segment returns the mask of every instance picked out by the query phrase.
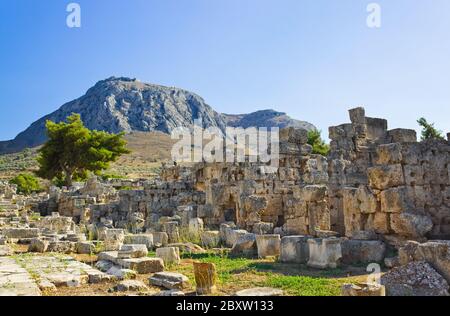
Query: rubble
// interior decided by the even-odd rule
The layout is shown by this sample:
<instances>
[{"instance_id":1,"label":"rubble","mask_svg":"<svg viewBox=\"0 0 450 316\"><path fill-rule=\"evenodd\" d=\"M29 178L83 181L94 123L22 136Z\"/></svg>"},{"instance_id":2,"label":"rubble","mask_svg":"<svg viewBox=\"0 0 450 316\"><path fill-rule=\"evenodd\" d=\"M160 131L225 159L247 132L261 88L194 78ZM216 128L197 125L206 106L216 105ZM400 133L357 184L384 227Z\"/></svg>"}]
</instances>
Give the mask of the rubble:
<instances>
[{"instance_id":1,"label":"rubble","mask_svg":"<svg viewBox=\"0 0 450 316\"><path fill-rule=\"evenodd\" d=\"M430 265L423 261L417 261L415 262L411 262L406 265L392 269L392 270L381 277L381 282L386 288L386 292L388 296L448 296L449 285L445 279Z\"/></svg>"}]
</instances>

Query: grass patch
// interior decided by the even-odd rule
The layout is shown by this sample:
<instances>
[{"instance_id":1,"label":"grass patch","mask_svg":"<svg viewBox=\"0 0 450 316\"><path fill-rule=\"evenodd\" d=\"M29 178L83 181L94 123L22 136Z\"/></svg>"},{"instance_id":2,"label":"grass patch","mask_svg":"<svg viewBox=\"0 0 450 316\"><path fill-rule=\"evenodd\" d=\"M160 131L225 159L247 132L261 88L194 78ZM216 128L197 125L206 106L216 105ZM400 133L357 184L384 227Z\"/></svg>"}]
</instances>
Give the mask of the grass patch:
<instances>
[{"instance_id":1,"label":"grass patch","mask_svg":"<svg viewBox=\"0 0 450 316\"><path fill-rule=\"evenodd\" d=\"M287 294L297 296L339 296L341 285L346 282L336 279L318 278L306 276L287 276L274 274L270 274L264 284L266 286L277 288L284 290Z\"/></svg>"}]
</instances>

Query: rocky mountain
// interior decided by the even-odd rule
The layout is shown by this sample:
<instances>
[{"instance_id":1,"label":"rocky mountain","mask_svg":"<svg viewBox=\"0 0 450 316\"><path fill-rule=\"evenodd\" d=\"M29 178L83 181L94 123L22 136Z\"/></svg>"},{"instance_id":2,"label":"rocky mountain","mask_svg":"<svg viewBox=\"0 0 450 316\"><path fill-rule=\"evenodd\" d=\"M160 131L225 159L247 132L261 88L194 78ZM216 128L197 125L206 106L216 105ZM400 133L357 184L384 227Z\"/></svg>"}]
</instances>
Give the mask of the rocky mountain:
<instances>
[{"instance_id":1,"label":"rocky mountain","mask_svg":"<svg viewBox=\"0 0 450 316\"><path fill-rule=\"evenodd\" d=\"M35 122L28 128L16 136L13 140L0 142L0 153L8 153L15 152L40 145L46 140L45 123L48 120L59 122L64 120L72 113L79 113L86 126L90 129L102 130L116 133L122 131L128 132L137 131L145 132L158 131L165 133L169 133L178 126L191 127L195 119L202 118L203 127L217 127L224 131L226 125L247 127L252 126L277 126L281 127L290 126L296 126L311 129L315 128L312 124L292 119L284 113L280 113L272 110L260 111L254 113L241 115L230 115L218 113L199 96L186 90L140 82L136 79L111 77L105 80L100 81L87 91L82 97L64 104L56 111L43 117Z\"/></svg>"}]
</instances>

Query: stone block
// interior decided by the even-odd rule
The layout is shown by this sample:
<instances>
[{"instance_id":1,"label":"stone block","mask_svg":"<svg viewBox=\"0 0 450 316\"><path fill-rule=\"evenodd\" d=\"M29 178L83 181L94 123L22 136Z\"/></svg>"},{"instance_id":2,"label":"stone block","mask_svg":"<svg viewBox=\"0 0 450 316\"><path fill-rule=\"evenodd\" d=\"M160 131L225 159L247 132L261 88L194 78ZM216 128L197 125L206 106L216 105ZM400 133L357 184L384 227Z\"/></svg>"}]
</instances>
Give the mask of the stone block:
<instances>
[{"instance_id":1,"label":"stone block","mask_svg":"<svg viewBox=\"0 0 450 316\"><path fill-rule=\"evenodd\" d=\"M388 131L388 138L389 136L391 142L394 143L412 143L417 142L417 135L415 130L409 129L394 129Z\"/></svg>"},{"instance_id":2,"label":"stone block","mask_svg":"<svg viewBox=\"0 0 450 316\"><path fill-rule=\"evenodd\" d=\"M76 245L76 252L79 254L91 254L95 252L95 246L93 242L88 242L84 241L86 242L77 242Z\"/></svg>"},{"instance_id":3,"label":"stone block","mask_svg":"<svg viewBox=\"0 0 450 316\"><path fill-rule=\"evenodd\" d=\"M407 199L407 192L405 187L395 187L397 188L392 188L382 191L380 195L381 204L381 208L382 212L389 213L400 213L406 210L408 206Z\"/></svg>"},{"instance_id":4,"label":"stone block","mask_svg":"<svg viewBox=\"0 0 450 316\"><path fill-rule=\"evenodd\" d=\"M156 251L156 256L159 258L163 259L165 265L169 265L173 264L178 265L180 262L180 252L178 247L163 247L161 248L157 248Z\"/></svg>"},{"instance_id":5,"label":"stone block","mask_svg":"<svg viewBox=\"0 0 450 316\"><path fill-rule=\"evenodd\" d=\"M201 230L202 232L204 228L204 224L202 219L200 218L193 218L189 220L189 232L192 234L200 234Z\"/></svg>"},{"instance_id":6,"label":"stone block","mask_svg":"<svg viewBox=\"0 0 450 316\"><path fill-rule=\"evenodd\" d=\"M33 238L30 243L28 248L28 252L33 252L42 253L46 252L49 246L49 241L43 239L37 238Z\"/></svg>"},{"instance_id":7,"label":"stone block","mask_svg":"<svg viewBox=\"0 0 450 316\"><path fill-rule=\"evenodd\" d=\"M168 236L166 232L152 232L154 244L156 247L164 247L168 245Z\"/></svg>"},{"instance_id":8,"label":"stone block","mask_svg":"<svg viewBox=\"0 0 450 316\"><path fill-rule=\"evenodd\" d=\"M375 189L384 190L390 188L404 185L404 179L402 167L400 164L396 164L392 165L388 165L378 166L372 167L367 169L369 181L370 186Z\"/></svg>"},{"instance_id":9,"label":"stone block","mask_svg":"<svg viewBox=\"0 0 450 316\"><path fill-rule=\"evenodd\" d=\"M378 146L376 150L377 154L376 160L376 164L383 165L387 165L401 163L402 159L402 156L401 145L397 143L393 143L389 144L383 144Z\"/></svg>"},{"instance_id":10,"label":"stone block","mask_svg":"<svg viewBox=\"0 0 450 316\"><path fill-rule=\"evenodd\" d=\"M153 249L154 247L154 239L153 234L149 233L144 234L126 235L124 240L124 244L137 244L144 245L149 249Z\"/></svg>"},{"instance_id":11,"label":"stone block","mask_svg":"<svg viewBox=\"0 0 450 316\"><path fill-rule=\"evenodd\" d=\"M302 199L308 202L316 202L324 200L327 196L328 195L328 191L327 186L323 185L308 185L302 188Z\"/></svg>"},{"instance_id":12,"label":"stone block","mask_svg":"<svg viewBox=\"0 0 450 316\"><path fill-rule=\"evenodd\" d=\"M306 263L309 259L309 252L308 239L313 238L306 236L286 236L281 239L281 248L280 261L286 263Z\"/></svg>"},{"instance_id":13,"label":"stone block","mask_svg":"<svg viewBox=\"0 0 450 316\"><path fill-rule=\"evenodd\" d=\"M219 246L220 242L220 232L218 231L204 231L200 233L201 243L203 247L208 248L215 248Z\"/></svg>"},{"instance_id":14,"label":"stone block","mask_svg":"<svg viewBox=\"0 0 450 316\"><path fill-rule=\"evenodd\" d=\"M342 296L358 296L362 297L371 296L386 296L386 290L384 286L383 285L375 284L361 283L357 283L359 284L343 284L341 292Z\"/></svg>"},{"instance_id":15,"label":"stone block","mask_svg":"<svg viewBox=\"0 0 450 316\"><path fill-rule=\"evenodd\" d=\"M2 233L5 237L15 239L36 238L40 236L40 230L37 228L5 228Z\"/></svg>"},{"instance_id":16,"label":"stone block","mask_svg":"<svg viewBox=\"0 0 450 316\"><path fill-rule=\"evenodd\" d=\"M146 274L160 272L164 270L164 261L160 258L149 258L148 257L144 258L117 259L118 264L127 269L135 270L138 274Z\"/></svg>"},{"instance_id":17,"label":"stone block","mask_svg":"<svg viewBox=\"0 0 450 316\"><path fill-rule=\"evenodd\" d=\"M217 274L215 265L212 263L193 262L194 269L194 273L196 285L196 293L200 295L213 294L216 290Z\"/></svg>"},{"instance_id":18,"label":"stone block","mask_svg":"<svg viewBox=\"0 0 450 316\"><path fill-rule=\"evenodd\" d=\"M189 278L184 275L179 273L169 272L159 272L150 277L149 280L150 285L161 287L171 290L181 290L189 286Z\"/></svg>"},{"instance_id":19,"label":"stone block","mask_svg":"<svg viewBox=\"0 0 450 316\"><path fill-rule=\"evenodd\" d=\"M251 233L246 233L238 238L238 239L231 250L230 255L235 256L239 256L252 257L256 255L257 253L256 239L256 235Z\"/></svg>"},{"instance_id":20,"label":"stone block","mask_svg":"<svg viewBox=\"0 0 450 316\"><path fill-rule=\"evenodd\" d=\"M433 227L433 223L430 217L425 215L421 215L410 213L405 212L401 213L392 213L390 217L390 223L391 229L397 234L409 238L423 238L427 233L431 231Z\"/></svg>"},{"instance_id":21,"label":"stone block","mask_svg":"<svg viewBox=\"0 0 450 316\"><path fill-rule=\"evenodd\" d=\"M308 239L309 251L309 259L307 265L311 267L320 269L335 268L337 267L342 256L341 243L340 239L336 238L319 239L315 238L315 239Z\"/></svg>"},{"instance_id":22,"label":"stone block","mask_svg":"<svg viewBox=\"0 0 450 316\"><path fill-rule=\"evenodd\" d=\"M366 263L382 262L384 258L386 250L385 242L374 240L343 240L341 244L342 256L341 262L345 264Z\"/></svg>"},{"instance_id":23,"label":"stone block","mask_svg":"<svg viewBox=\"0 0 450 316\"><path fill-rule=\"evenodd\" d=\"M256 235L256 240L258 255L259 258L264 258L272 256L279 256L280 254L280 250L281 240L280 235L277 235L273 234L271 235Z\"/></svg>"},{"instance_id":24,"label":"stone block","mask_svg":"<svg viewBox=\"0 0 450 316\"><path fill-rule=\"evenodd\" d=\"M145 244L126 244L121 246L120 250L118 252L118 258L120 259L133 258L137 258L146 257L148 254L148 250Z\"/></svg>"}]
</instances>

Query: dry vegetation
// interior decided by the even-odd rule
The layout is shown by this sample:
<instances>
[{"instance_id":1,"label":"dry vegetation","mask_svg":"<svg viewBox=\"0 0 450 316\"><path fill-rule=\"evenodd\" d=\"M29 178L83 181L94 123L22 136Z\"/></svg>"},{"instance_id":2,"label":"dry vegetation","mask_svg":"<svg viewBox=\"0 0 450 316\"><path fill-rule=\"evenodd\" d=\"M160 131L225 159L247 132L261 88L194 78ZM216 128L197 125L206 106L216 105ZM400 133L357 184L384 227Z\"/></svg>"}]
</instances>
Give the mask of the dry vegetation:
<instances>
[{"instance_id":1,"label":"dry vegetation","mask_svg":"<svg viewBox=\"0 0 450 316\"><path fill-rule=\"evenodd\" d=\"M128 147L132 152L121 157L116 163L112 164L110 170L105 172L109 174L115 174L129 178L144 178L151 177L158 173L161 166L161 162L170 160L171 149L176 140L172 140L169 135L159 132L132 132L125 137L128 143ZM38 147L31 149L27 149L19 153L0 155L0 180L4 179L8 180L22 172L32 172L38 168L36 161L37 151Z\"/></svg>"}]
</instances>

